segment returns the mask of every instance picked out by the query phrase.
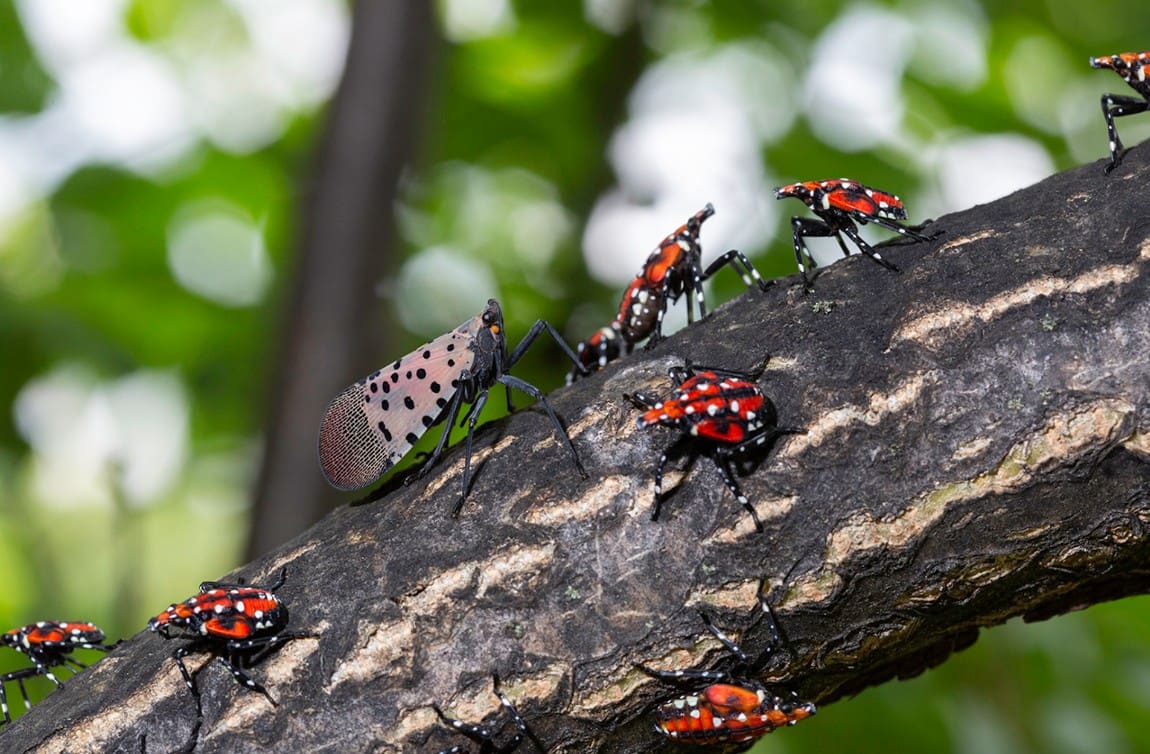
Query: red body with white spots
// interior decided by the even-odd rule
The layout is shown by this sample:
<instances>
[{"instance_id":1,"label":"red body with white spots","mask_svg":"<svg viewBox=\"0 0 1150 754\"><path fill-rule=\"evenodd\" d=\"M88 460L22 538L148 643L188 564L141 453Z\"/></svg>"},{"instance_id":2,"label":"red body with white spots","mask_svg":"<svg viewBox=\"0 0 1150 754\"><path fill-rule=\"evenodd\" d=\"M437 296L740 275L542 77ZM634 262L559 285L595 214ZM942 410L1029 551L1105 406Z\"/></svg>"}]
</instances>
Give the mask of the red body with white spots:
<instances>
[{"instance_id":1,"label":"red body with white spots","mask_svg":"<svg viewBox=\"0 0 1150 754\"><path fill-rule=\"evenodd\" d=\"M704 612L700 614L709 632L722 643L731 658L727 669L655 670L639 663L637 667L648 675L670 684L687 687L690 691L658 704L655 714L655 730L669 739L686 744L702 745L748 742L781 727L792 725L815 714L817 709L813 703L801 701L793 694L781 698L752 676L759 675L781 644L781 637L772 611L763 592L765 587L760 583L759 606L770 640L754 659L749 658L735 642L716 626Z\"/></svg>"},{"instance_id":2,"label":"red body with white spots","mask_svg":"<svg viewBox=\"0 0 1150 754\"><path fill-rule=\"evenodd\" d=\"M1091 58L1090 63L1093 68L1114 70L1130 86L1144 96L1150 96L1150 51L1142 52L1126 52L1113 55Z\"/></svg>"},{"instance_id":3,"label":"red body with white spots","mask_svg":"<svg viewBox=\"0 0 1150 754\"><path fill-rule=\"evenodd\" d=\"M68 653L77 648L90 648L103 643L105 636L104 632L94 624L83 622L42 621L8 631L0 636L0 643L22 652Z\"/></svg>"},{"instance_id":4,"label":"red body with white spots","mask_svg":"<svg viewBox=\"0 0 1150 754\"><path fill-rule=\"evenodd\" d=\"M1144 112L1150 109L1150 52L1126 52L1113 55L1090 58L1089 63L1093 68L1114 70L1133 89L1138 93L1139 98L1106 93L1101 96L1101 107L1106 122L1109 140L1110 160L1104 171L1108 173L1118 165L1124 148L1115 126L1114 118Z\"/></svg>"},{"instance_id":5,"label":"red body with white spots","mask_svg":"<svg viewBox=\"0 0 1150 754\"><path fill-rule=\"evenodd\" d=\"M776 426L776 409L754 381L758 376L718 369L687 366L670 369L670 375L676 387L672 397L662 400L640 393L629 396L630 400L644 411L636 420L641 430L657 425L676 427L685 433L661 453L655 472L655 499L651 519L658 519L663 497L662 481L664 468L671 458L690 453L688 464L699 455L711 456L725 484L751 516L757 531L763 531L762 524L754 507L742 492L731 467L732 460L742 459L767 446L779 435L801 433L801 429Z\"/></svg>"},{"instance_id":6,"label":"red body with white spots","mask_svg":"<svg viewBox=\"0 0 1150 754\"><path fill-rule=\"evenodd\" d=\"M641 414L637 421L638 427L643 428L658 424L678 427L694 436L724 444L740 444L765 428L774 425L775 414L758 385L751 381L730 376L723 376L711 371L702 371L686 379L677 389L675 395Z\"/></svg>"},{"instance_id":7,"label":"red body with white spots","mask_svg":"<svg viewBox=\"0 0 1150 754\"><path fill-rule=\"evenodd\" d=\"M106 652L115 647L102 644L106 636L100 628L89 622L40 621L0 634L0 647L8 647L25 655L33 662L33 667L19 669L0 675L0 726L11 721L4 684L17 681L26 709L31 709L31 702L24 684L26 679L42 675L62 689L63 684L50 669L54 667L66 667L73 673L86 668L85 664L70 656L75 649L89 649Z\"/></svg>"},{"instance_id":8,"label":"red body with white spots","mask_svg":"<svg viewBox=\"0 0 1150 754\"><path fill-rule=\"evenodd\" d=\"M904 204L899 197L884 191L865 186L847 178L802 182L776 188L776 198L796 197L817 213L835 210L850 214L855 220L864 221L868 218L876 219L905 220L907 216Z\"/></svg>"},{"instance_id":9,"label":"red body with white spots","mask_svg":"<svg viewBox=\"0 0 1150 754\"><path fill-rule=\"evenodd\" d=\"M184 639L188 640L173 653L173 657L196 706L197 730L202 713L201 698L193 678L182 659L195 651L210 651L225 666L237 682L248 689L262 694L274 705L275 701L263 686L245 673L244 669L258 661L277 646L297 638L314 638L310 634L287 633L288 607L273 593L286 581L286 567L270 588L214 582L202 582L198 594L172 605L149 621L148 629L166 639Z\"/></svg>"},{"instance_id":10,"label":"red body with white spots","mask_svg":"<svg viewBox=\"0 0 1150 754\"><path fill-rule=\"evenodd\" d=\"M248 586L205 583L198 594L182 602L176 603L149 621L149 630L160 633L167 638L171 632L193 636L211 637L227 640L241 640L277 633L286 627L288 620L287 607L270 591Z\"/></svg>"},{"instance_id":11,"label":"red body with white spots","mask_svg":"<svg viewBox=\"0 0 1150 754\"><path fill-rule=\"evenodd\" d=\"M622 354L628 353L643 339L650 338L649 345L662 339L661 327L667 308L685 293L693 291L693 296L687 299L687 315L689 323L694 321L694 304L698 305L700 318L707 316L702 284L724 266L731 265L737 269L745 284L765 290L767 285L745 255L737 250L730 250L716 259L704 270L701 265L702 249L698 238L704 221L715 213L713 206L708 204L685 223L663 239L646 260L641 270L624 292L616 315L611 323L577 345L581 363L587 369L599 369ZM568 385L580 375L573 370L568 377Z\"/></svg>"},{"instance_id":12,"label":"red body with white spots","mask_svg":"<svg viewBox=\"0 0 1150 754\"><path fill-rule=\"evenodd\" d=\"M905 236L921 241L933 240L934 236L925 236L898 223L908 217L902 201L898 196L845 178L795 183L777 188L775 192L776 199L795 198L807 205L819 219L792 217L793 243L797 264L805 285L809 288L812 282L807 272L809 266L812 270L817 266L805 243L807 237L834 237L845 257L851 255L842 236L849 238L861 252L877 263L893 271L899 270L860 236L855 223L863 224L872 223Z\"/></svg>"},{"instance_id":13,"label":"red body with white spots","mask_svg":"<svg viewBox=\"0 0 1150 754\"><path fill-rule=\"evenodd\" d=\"M675 741L699 745L743 742L755 739L782 727L793 725L815 713L814 704L777 697L760 684L747 681L745 686L731 683L716 683L708 685L696 693L684 694L659 705L655 713L655 727L658 732Z\"/></svg>"}]
</instances>

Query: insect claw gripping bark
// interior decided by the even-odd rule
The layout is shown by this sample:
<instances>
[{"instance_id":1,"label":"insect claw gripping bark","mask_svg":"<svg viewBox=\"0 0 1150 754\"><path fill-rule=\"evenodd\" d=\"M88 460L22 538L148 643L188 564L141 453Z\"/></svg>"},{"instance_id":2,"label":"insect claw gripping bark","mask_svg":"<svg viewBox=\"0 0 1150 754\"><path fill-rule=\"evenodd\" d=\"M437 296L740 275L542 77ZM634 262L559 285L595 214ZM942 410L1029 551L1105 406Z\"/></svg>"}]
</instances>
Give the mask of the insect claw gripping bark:
<instances>
[{"instance_id":1,"label":"insect claw gripping bark","mask_svg":"<svg viewBox=\"0 0 1150 754\"><path fill-rule=\"evenodd\" d=\"M844 178L828 180L801 182L777 188L775 192L776 199L797 198L809 207L819 219L792 217L791 223L795 257L805 287L809 290L813 282L808 273L808 264L812 271L817 265L806 246L804 239L808 237L834 237L845 257L851 255L842 236L848 237L862 253L885 268L898 272L898 268L886 259L859 235L855 223L863 224L872 223L918 241L931 241L939 235L925 236L898 222L908 217L901 199L894 195Z\"/></svg>"},{"instance_id":2,"label":"insect claw gripping bark","mask_svg":"<svg viewBox=\"0 0 1150 754\"><path fill-rule=\"evenodd\" d=\"M700 454L712 459L724 483L751 517L757 531L763 531L763 526L754 507L743 493L730 466L730 461L740 459L766 447L780 435L805 433L804 429L776 426L776 409L754 381L763 373L749 374L718 368L687 364L682 367L674 367L669 371L675 390L671 397L662 400L640 393L623 396L644 411L636 420L641 429L656 425L673 426L684 433L662 452L656 466L654 488L655 499L650 519L657 520L663 500L662 478L666 464L672 459L689 452L688 468Z\"/></svg>"},{"instance_id":3,"label":"insect claw gripping bark","mask_svg":"<svg viewBox=\"0 0 1150 754\"><path fill-rule=\"evenodd\" d=\"M645 348L651 348L663 339L661 326L668 307L683 295L693 292L687 299L687 323L694 322L694 307L697 302L700 320L707 315L702 284L724 266L734 267L748 288L755 286L765 291L769 285L740 250L731 250L720 256L704 270L701 263L702 252L699 235L703 222L714 214L714 207L709 203L685 223L665 238L648 257L641 270L625 291L614 320L577 346L580 369L573 370L567 377L568 385L587 371L600 369L620 356L628 353L643 339L648 339Z\"/></svg>"},{"instance_id":4,"label":"insect claw gripping bark","mask_svg":"<svg viewBox=\"0 0 1150 754\"><path fill-rule=\"evenodd\" d=\"M483 312L342 391L330 404L321 423L318 446L321 469L328 482L340 490L358 489L372 483L398 463L429 428L443 422L444 429L435 448L418 475L423 476L438 462L464 403L471 404L459 422L468 424L461 497L452 510L457 515L469 491L473 433L490 389L498 383L507 387L510 407L510 388L521 390L540 402L582 476L587 476L566 431L546 397L536 387L507 373L542 333L549 334L581 373L588 373L576 354L549 323L538 319L514 350L508 353L501 306L491 298Z\"/></svg>"},{"instance_id":5,"label":"insect claw gripping bark","mask_svg":"<svg viewBox=\"0 0 1150 754\"><path fill-rule=\"evenodd\" d=\"M1140 95L1141 99L1133 97L1106 93L1101 96L1101 107L1106 123L1109 141L1110 161L1104 169L1104 173L1109 173L1119 164L1124 148L1115 126L1114 118L1144 112L1150 109L1150 52L1126 53L1090 58L1089 62L1092 68L1112 70L1122 77L1124 81Z\"/></svg>"},{"instance_id":6,"label":"insect claw gripping bark","mask_svg":"<svg viewBox=\"0 0 1150 754\"><path fill-rule=\"evenodd\" d=\"M478 754L510 754L517 749L526 737L541 752L547 752L546 748L536 736L516 709L511 701L501 690L501 682L498 675L493 675L493 691L499 699L503 709L508 713L518 730L514 736L501 746L497 744L492 730L480 724L474 724L448 717L437 704L432 704L433 708L442 722L449 727L479 744ZM442 751L438 754L468 754L469 750L463 746L458 745Z\"/></svg>"},{"instance_id":7,"label":"insect claw gripping bark","mask_svg":"<svg viewBox=\"0 0 1150 754\"><path fill-rule=\"evenodd\" d=\"M669 684L692 687L692 691L659 704L656 710L655 732L677 742L698 745L726 744L752 741L780 727L789 726L815 714L817 710L813 703L801 701L793 694L786 698L775 695L763 683L751 677L760 674L782 642L773 613L763 594L764 587L761 583L759 593L759 606L769 634L769 642L752 661L705 613L699 613L709 632L721 642L732 659L729 669L708 670L694 669L662 671L637 663L636 667L652 677Z\"/></svg>"},{"instance_id":8,"label":"insect claw gripping bark","mask_svg":"<svg viewBox=\"0 0 1150 754\"><path fill-rule=\"evenodd\" d=\"M0 634L0 646L7 647L26 655L33 664L32 668L23 668L0 675L0 727L11 722L5 687L8 682L16 682L27 711L33 706L23 681L38 676L44 676L59 688L65 686L50 669L54 667L66 668L73 674L88 667L70 655L75 649L86 649L108 652L120 644L107 645L103 643L105 636L103 631L90 622L40 621Z\"/></svg>"}]
</instances>

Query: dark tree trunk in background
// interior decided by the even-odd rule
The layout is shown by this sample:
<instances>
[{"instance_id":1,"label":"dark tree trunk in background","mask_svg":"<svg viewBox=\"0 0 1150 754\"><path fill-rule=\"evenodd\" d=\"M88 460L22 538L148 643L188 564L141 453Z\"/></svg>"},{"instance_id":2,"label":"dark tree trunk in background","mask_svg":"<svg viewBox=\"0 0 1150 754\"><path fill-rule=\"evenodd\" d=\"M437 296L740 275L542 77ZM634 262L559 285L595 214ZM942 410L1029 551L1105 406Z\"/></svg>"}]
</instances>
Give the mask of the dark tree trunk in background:
<instances>
[{"instance_id":1,"label":"dark tree trunk in background","mask_svg":"<svg viewBox=\"0 0 1150 754\"><path fill-rule=\"evenodd\" d=\"M285 332L279 360L267 381L269 416L265 452L256 492L248 551L251 558L293 537L328 512L335 499L316 471L316 431L327 402L350 382L375 368L379 353L388 353L384 313L372 284L393 268L396 246L393 209L401 173L413 153L418 125L423 121L436 38L432 4L421 0L369 1L356 2L345 74L332 104L315 164L315 174L299 204L303 210L301 241L291 294L286 302Z\"/></svg>"},{"instance_id":2,"label":"dark tree trunk in background","mask_svg":"<svg viewBox=\"0 0 1150 754\"><path fill-rule=\"evenodd\" d=\"M784 285L742 296L648 352L640 352L552 397L591 476L581 480L537 407L483 427L476 439L477 474L470 499L458 520L448 516L459 490L462 453L454 447L430 476L407 487L392 482L379 501L340 508L301 536L241 571L260 583L286 565L293 629L321 637L291 642L252 671L279 700L279 707L241 689L214 663L200 673L206 712L196 751L432 752L463 741L437 722L431 703L473 720L496 710L489 674L501 673L505 689L553 752L652 752L662 745L651 732L650 704L671 693L633 668L635 661L666 668L708 666L721 658L694 609L702 604L753 653L767 637L753 622L756 584L764 576L791 650L775 658L765 677L822 705L895 676L913 675L973 641L980 629L1019 615L1034 620L1150 589L1150 218L1145 211L1150 149L1142 147L1107 177L1099 160L998 201L938 219L939 240L885 249L904 272L895 275L858 256L822 274L812 296ZM666 369L685 360L746 370L772 355L763 383L784 423L805 426L809 434L785 438L743 483L767 528L757 534L707 461L668 482L676 489L658 522L648 521L654 458L674 437L670 430L638 431L623 391L666 390ZM170 751L189 737L193 711L164 641L136 636L0 735L5 751L138 751L139 734L147 733L147 751Z\"/></svg>"}]
</instances>

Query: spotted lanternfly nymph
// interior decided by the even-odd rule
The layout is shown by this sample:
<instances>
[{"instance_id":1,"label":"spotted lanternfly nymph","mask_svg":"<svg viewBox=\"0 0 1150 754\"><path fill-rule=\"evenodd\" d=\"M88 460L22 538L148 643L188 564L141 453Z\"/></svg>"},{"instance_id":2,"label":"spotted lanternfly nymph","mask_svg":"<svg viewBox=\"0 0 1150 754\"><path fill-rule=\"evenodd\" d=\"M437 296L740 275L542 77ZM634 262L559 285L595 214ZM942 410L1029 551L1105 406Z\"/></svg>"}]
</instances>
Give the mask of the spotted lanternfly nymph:
<instances>
[{"instance_id":1,"label":"spotted lanternfly nymph","mask_svg":"<svg viewBox=\"0 0 1150 754\"><path fill-rule=\"evenodd\" d=\"M529 739L542 753L547 750L534 734L506 695L502 692L499 676L495 675L493 679L493 689L503 708L508 713L518 730L512 738L502 745L497 744L492 730L482 725L469 723L448 717L437 705L432 705L442 722L459 733L466 736L479 745L478 754L509 754L517 749L525 737ZM460 745L442 751L438 754L468 754L468 749Z\"/></svg>"},{"instance_id":2,"label":"spotted lanternfly nymph","mask_svg":"<svg viewBox=\"0 0 1150 754\"><path fill-rule=\"evenodd\" d=\"M23 698L26 710L30 710L32 705L24 683L26 679L43 675L59 688L63 688L63 684L50 669L54 667L64 667L73 673L86 669L87 665L70 656L75 649L89 649L104 652L112 651L116 645L104 645L105 633L92 623L80 622L41 621L0 634L0 645L25 654L33 662L33 667L20 669L0 675L0 726L11 722L5 689L7 683L15 680Z\"/></svg>"},{"instance_id":3,"label":"spotted lanternfly nymph","mask_svg":"<svg viewBox=\"0 0 1150 754\"><path fill-rule=\"evenodd\" d=\"M166 639L181 638L190 640L175 650L173 656L185 683L195 702L198 720L202 714L201 697L192 677L182 659L197 651L211 651L242 687L262 694L272 705L277 703L264 687L246 674L245 670L258 662L280 644L299 638L314 638L307 634L285 633L288 622L288 609L273 592L282 586L286 578L285 568L270 588L207 581L200 585L199 593L181 602L173 604L148 622L148 629Z\"/></svg>"},{"instance_id":4,"label":"spotted lanternfly nymph","mask_svg":"<svg viewBox=\"0 0 1150 754\"><path fill-rule=\"evenodd\" d=\"M675 741L696 745L731 744L751 741L784 726L790 726L817 713L814 703L801 701L793 694L788 697L776 696L763 683L748 677L760 673L781 642L773 613L760 591L759 600L762 617L766 622L771 641L753 661L736 644L712 623L705 613L701 616L707 628L726 648L734 661L728 670L697 670L657 671L640 664L639 669L656 679L679 686L692 686L693 690L660 704L656 710L655 731Z\"/></svg>"},{"instance_id":5,"label":"spotted lanternfly nymph","mask_svg":"<svg viewBox=\"0 0 1150 754\"><path fill-rule=\"evenodd\" d=\"M1150 109L1150 52L1131 53L1127 52L1108 56L1089 58L1090 65L1094 68L1114 70L1132 88L1140 95L1141 99L1108 93L1101 96L1101 106L1107 126L1110 154L1110 161L1104 171L1110 173L1118 164L1124 148L1115 127L1114 118L1144 112Z\"/></svg>"},{"instance_id":6,"label":"spotted lanternfly nymph","mask_svg":"<svg viewBox=\"0 0 1150 754\"><path fill-rule=\"evenodd\" d=\"M640 429L658 425L677 427L685 433L661 454L655 471L655 501L650 519L657 520L663 499L662 478L667 461L689 451L688 468L699 454L711 457L726 485L750 514L757 530L762 531L763 527L755 510L738 485L731 468L731 461L741 459L768 445L780 435L802 433L803 429L776 426L776 409L755 382L762 372L753 375L716 368L689 365L673 368L669 372L676 388L673 396L662 401L641 393L624 396L645 411L636 419Z\"/></svg>"},{"instance_id":7,"label":"spotted lanternfly nymph","mask_svg":"<svg viewBox=\"0 0 1150 754\"><path fill-rule=\"evenodd\" d=\"M428 472L440 458L462 403L472 403L464 417L468 425L462 492L452 514L458 514L468 493L473 433L490 388L497 383L519 390L540 401L579 470L585 476L584 470L566 432L545 396L535 386L507 373L542 332L548 332L575 365L580 360L549 323L539 319L515 349L508 354L500 305L492 298L482 313L349 387L331 402L322 420L319 436L319 457L323 473L331 485L342 490L358 489L372 483L395 465L430 427L445 421L444 431L420 474Z\"/></svg>"},{"instance_id":8,"label":"spotted lanternfly nymph","mask_svg":"<svg viewBox=\"0 0 1150 754\"><path fill-rule=\"evenodd\" d=\"M925 236L896 222L907 219L906 209L899 197L845 178L828 180L801 182L777 188L775 192L776 199L794 197L806 204L820 219L792 217L793 241L795 257L805 286L810 287L811 282L806 269L814 270L817 265L806 246L804 237L835 237L845 257L851 255L842 237L846 235L860 251L882 266L897 272L899 268L885 259L859 235L855 222L861 224L872 223L920 241L930 241L939 235Z\"/></svg>"},{"instance_id":9,"label":"spotted lanternfly nymph","mask_svg":"<svg viewBox=\"0 0 1150 754\"><path fill-rule=\"evenodd\" d=\"M649 256L642 269L624 292L617 314L610 324L578 344L579 366L568 375L568 385L587 370L600 369L611 361L626 353L645 338L650 338L647 345L655 345L662 337L662 322L668 307L689 290L693 290L694 298L687 298L688 323L694 322L694 303L698 304L700 318L707 316L702 284L727 264L735 268L748 288L756 285L764 291L769 285L741 251L731 250L717 258L704 270L701 264L702 249L699 240L701 224L715 212L713 206L708 204L685 223L664 239Z\"/></svg>"}]
</instances>

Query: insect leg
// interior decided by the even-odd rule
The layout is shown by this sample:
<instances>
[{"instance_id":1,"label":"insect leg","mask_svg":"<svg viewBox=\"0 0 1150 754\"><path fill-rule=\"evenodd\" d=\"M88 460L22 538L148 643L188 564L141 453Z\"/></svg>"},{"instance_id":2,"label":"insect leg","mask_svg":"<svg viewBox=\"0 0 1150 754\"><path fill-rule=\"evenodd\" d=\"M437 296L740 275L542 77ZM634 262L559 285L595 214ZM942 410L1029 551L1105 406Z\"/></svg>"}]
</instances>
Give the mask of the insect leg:
<instances>
[{"instance_id":1,"label":"insect leg","mask_svg":"<svg viewBox=\"0 0 1150 754\"><path fill-rule=\"evenodd\" d=\"M942 235L943 231L939 231L934 234L929 236L919 233L911 228L904 226L892 220L880 217L866 217L867 221L884 228L919 241L931 241Z\"/></svg>"},{"instance_id":2,"label":"insect leg","mask_svg":"<svg viewBox=\"0 0 1150 754\"><path fill-rule=\"evenodd\" d=\"M488 389L481 389L478 394L471 408L471 418L469 419L466 440L465 462L462 480L462 490L461 495L452 511L452 516L457 517L461 510L469 490L470 474L470 465L472 454L472 444L475 427L479 415L488 397Z\"/></svg>"},{"instance_id":3,"label":"insect leg","mask_svg":"<svg viewBox=\"0 0 1150 754\"><path fill-rule=\"evenodd\" d=\"M648 675L659 680L672 684L686 684L693 685L699 681L722 682L730 680L730 675L726 671L718 670L698 670L692 669L669 671L662 671L653 669L636 662L636 667Z\"/></svg>"},{"instance_id":4,"label":"insect leg","mask_svg":"<svg viewBox=\"0 0 1150 754\"><path fill-rule=\"evenodd\" d=\"M227 669L238 683L250 690L263 694L273 706L278 706L277 702L269 693L264 686L250 677L234 662L232 657L216 656L217 661Z\"/></svg>"},{"instance_id":5,"label":"insect leg","mask_svg":"<svg viewBox=\"0 0 1150 754\"><path fill-rule=\"evenodd\" d=\"M853 225L844 225L841 229L842 233L848 236L858 247L860 251L879 264L884 267L895 272L899 271L897 266L883 258L879 252L877 251L861 237Z\"/></svg>"},{"instance_id":6,"label":"insect leg","mask_svg":"<svg viewBox=\"0 0 1150 754\"><path fill-rule=\"evenodd\" d=\"M443 431L437 444L428 460L419 471L417 477L421 477L433 468L446 446L463 398L463 391L459 390L454 395L448 408L448 412Z\"/></svg>"},{"instance_id":7,"label":"insect leg","mask_svg":"<svg viewBox=\"0 0 1150 754\"><path fill-rule=\"evenodd\" d=\"M733 493L738 501L749 513L753 520L756 531L760 532L764 530L763 526L754 507L741 490L730 468L729 460L724 456L716 455L713 460L729 490Z\"/></svg>"},{"instance_id":8,"label":"insect leg","mask_svg":"<svg viewBox=\"0 0 1150 754\"><path fill-rule=\"evenodd\" d=\"M194 642L180 647L172 654L185 683L193 697L196 706L197 716L197 720L202 716L202 704L200 694L196 686L192 677L183 661L184 658L198 649L198 642Z\"/></svg>"},{"instance_id":9,"label":"insect leg","mask_svg":"<svg viewBox=\"0 0 1150 754\"><path fill-rule=\"evenodd\" d=\"M702 281L708 280L721 268L728 265L734 268L748 288L756 285L765 292L774 281L764 281L757 270L745 255L740 250L732 249L715 259L702 274Z\"/></svg>"},{"instance_id":10,"label":"insect leg","mask_svg":"<svg viewBox=\"0 0 1150 754\"><path fill-rule=\"evenodd\" d=\"M1120 154L1124 148L1114 123L1114 117L1118 117L1143 112L1150 108L1150 100L1140 100L1133 97L1108 94L1103 94L1101 98L1101 106L1107 125L1111 160L1105 169L1105 173L1111 172L1118 164L1121 158Z\"/></svg>"},{"instance_id":11,"label":"insect leg","mask_svg":"<svg viewBox=\"0 0 1150 754\"><path fill-rule=\"evenodd\" d=\"M816 268L817 264L807 248L803 239L807 237L827 237L837 235L837 231L824 221L795 216L791 219L794 250L798 268L805 286L809 288L812 284L807 272L807 261L812 271Z\"/></svg>"},{"instance_id":12,"label":"insect leg","mask_svg":"<svg viewBox=\"0 0 1150 754\"><path fill-rule=\"evenodd\" d=\"M580 461L565 429L554 412L546 396L533 385L511 375L503 374L497 380L503 384L526 393L541 403L565 445L571 454L577 468L583 477L587 476L586 472Z\"/></svg>"},{"instance_id":13,"label":"insect leg","mask_svg":"<svg viewBox=\"0 0 1150 754\"><path fill-rule=\"evenodd\" d=\"M665 466L671 458L676 458L682 455L685 450L691 449L691 456L688 462L688 469L697 455L694 451L693 438L689 435L683 434L661 454L656 467L654 485L654 500L650 520L658 520L663 500L662 480Z\"/></svg>"},{"instance_id":14,"label":"insect leg","mask_svg":"<svg viewBox=\"0 0 1150 754\"><path fill-rule=\"evenodd\" d=\"M540 334L544 331L548 332L561 349L584 377L592 373L582 363L579 358L553 326L545 320L537 320L510 355L500 371L507 371L519 360Z\"/></svg>"}]
</instances>

